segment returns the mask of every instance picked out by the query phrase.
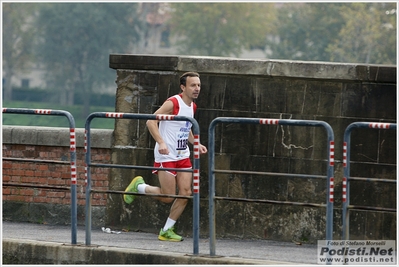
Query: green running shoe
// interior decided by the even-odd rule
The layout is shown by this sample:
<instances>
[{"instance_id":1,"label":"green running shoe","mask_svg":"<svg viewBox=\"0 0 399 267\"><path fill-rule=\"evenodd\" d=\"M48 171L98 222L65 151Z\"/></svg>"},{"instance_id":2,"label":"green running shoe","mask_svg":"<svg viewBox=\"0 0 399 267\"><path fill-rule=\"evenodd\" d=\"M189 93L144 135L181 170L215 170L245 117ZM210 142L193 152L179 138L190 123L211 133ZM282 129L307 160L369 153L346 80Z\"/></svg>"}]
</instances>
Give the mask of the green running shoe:
<instances>
[{"instance_id":1,"label":"green running shoe","mask_svg":"<svg viewBox=\"0 0 399 267\"><path fill-rule=\"evenodd\" d=\"M138 176L134 178L129 185L125 190L125 192L127 192L138 193L138 189L137 189L139 184L141 184L145 183L142 177L140 176ZM136 196L134 195L123 195L124 200L127 204L131 204L134 200Z\"/></svg>"},{"instance_id":2,"label":"green running shoe","mask_svg":"<svg viewBox=\"0 0 399 267\"><path fill-rule=\"evenodd\" d=\"M165 241L178 242L183 241L183 237L178 235L172 231L175 229L172 227L165 231L161 228L158 238L161 241Z\"/></svg>"}]
</instances>

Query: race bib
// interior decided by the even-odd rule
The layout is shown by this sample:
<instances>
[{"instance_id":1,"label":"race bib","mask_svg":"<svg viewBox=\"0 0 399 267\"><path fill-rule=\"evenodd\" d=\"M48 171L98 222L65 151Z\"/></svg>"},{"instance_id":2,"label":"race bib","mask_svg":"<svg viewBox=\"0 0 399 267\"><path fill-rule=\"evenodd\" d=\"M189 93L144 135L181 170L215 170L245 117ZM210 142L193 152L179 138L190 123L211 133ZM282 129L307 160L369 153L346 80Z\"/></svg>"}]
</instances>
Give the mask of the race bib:
<instances>
[{"instance_id":1,"label":"race bib","mask_svg":"<svg viewBox=\"0 0 399 267\"><path fill-rule=\"evenodd\" d=\"M190 132L178 132L177 135L177 139L176 150L180 151L182 150L186 150L187 148L189 133Z\"/></svg>"}]
</instances>

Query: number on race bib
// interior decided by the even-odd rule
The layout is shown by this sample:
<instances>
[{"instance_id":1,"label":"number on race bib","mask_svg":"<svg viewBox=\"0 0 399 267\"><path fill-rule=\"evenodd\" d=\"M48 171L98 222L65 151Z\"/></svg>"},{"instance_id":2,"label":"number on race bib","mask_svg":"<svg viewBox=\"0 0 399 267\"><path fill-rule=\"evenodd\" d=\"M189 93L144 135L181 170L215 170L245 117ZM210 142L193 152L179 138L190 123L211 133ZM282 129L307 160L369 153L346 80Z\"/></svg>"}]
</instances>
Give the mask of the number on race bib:
<instances>
[{"instance_id":1,"label":"number on race bib","mask_svg":"<svg viewBox=\"0 0 399 267\"><path fill-rule=\"evenodd\" d=\"M177 142L177 150L185 150L187 147L188 139L178 139Z\"/></svg>"}]
</instances>

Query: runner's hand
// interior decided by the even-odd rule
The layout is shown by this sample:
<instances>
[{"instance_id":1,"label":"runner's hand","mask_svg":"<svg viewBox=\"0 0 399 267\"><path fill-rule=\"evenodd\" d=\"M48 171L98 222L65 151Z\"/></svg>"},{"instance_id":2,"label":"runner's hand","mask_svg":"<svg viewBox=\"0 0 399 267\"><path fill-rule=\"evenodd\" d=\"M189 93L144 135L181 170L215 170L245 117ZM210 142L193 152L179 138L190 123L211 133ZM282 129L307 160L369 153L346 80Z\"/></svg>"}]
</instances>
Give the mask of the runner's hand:
<instances>
[{"instance_id":1,"label":"runner's hand","mask_svg":"<svg viewBox=\"0 0 399 267\"><path fill-rule=\"evenodd\" d=\"M169 151L167 145L165 143L161 143L160 145L159 143L159 148L158 150L160 154L164 154L165 155L169 154Z\"/></svg>"},{"instance_id":2,"label":"runner's hand","mask_svg":"<svg viewBox=\"0 0 399 267\"><path fill-rule=\"evenodd\" d=\"M200 154L204 154L207 153L207 149L204 145L200 144L199 146L199 150Z\"/></svg>"}]
</instances>

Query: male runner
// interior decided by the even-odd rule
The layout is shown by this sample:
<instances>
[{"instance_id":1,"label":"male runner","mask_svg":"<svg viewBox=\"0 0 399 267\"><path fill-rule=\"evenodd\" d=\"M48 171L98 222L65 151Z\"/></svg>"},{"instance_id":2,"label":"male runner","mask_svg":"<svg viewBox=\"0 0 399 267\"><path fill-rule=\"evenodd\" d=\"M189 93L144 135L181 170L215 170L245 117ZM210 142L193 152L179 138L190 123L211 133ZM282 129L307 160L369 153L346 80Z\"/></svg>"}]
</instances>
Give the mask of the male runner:
<instances>
[{"instance_id":1,"label":"male runner","mask_svg":"<svg viewBox=\"0 0 399 267\"><path fill-rule=\"evenodd\" d=\"M148 120L146 123L150 133L156 142L154 150L154 167L163 168L191 169L190 151L188 146L188 142L193 144L194 138L191 129L192 124L188 121L166 121ZM178 188L178 194L184 196L190 196L192 193L191 189L192 183L192 172L187 172L154 170L153 173L158 175L160 187L150 185L146 184L141 176L135 177L124 192L146 193L155 194L165 194L172 195L176 194L176 184ZM193 117L196 110L196 105L193 100L197 99L200 92L200 77L198 73L194 72L186 72L180 78L180 83L181 93L168 98L158 110L153 114L164 114ZM174 232L174 225L184 210L188 202L188 199L180 198L175 199L163 197L156 198L165 203L169 203L173 202L169 216L163 228L161 228L158 239L162 241L182 241L184 238ZM124 201L129 204L132 203L135 197L134 195L124 195ZM207 153L207 148L200 143L199 148L201 154Z\"/></svg>"}]
</instances>

